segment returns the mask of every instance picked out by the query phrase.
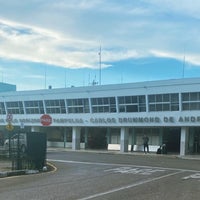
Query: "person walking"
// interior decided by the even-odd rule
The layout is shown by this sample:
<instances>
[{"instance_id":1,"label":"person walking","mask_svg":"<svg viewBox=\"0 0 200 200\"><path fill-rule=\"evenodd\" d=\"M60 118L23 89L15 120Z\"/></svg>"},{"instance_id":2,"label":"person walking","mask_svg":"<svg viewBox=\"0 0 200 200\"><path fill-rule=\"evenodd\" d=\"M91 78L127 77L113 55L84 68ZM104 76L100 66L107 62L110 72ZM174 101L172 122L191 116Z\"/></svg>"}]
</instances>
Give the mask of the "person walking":
<instances>
[{"instance_id":1,"label":"person walking","mask_svg":"<svg viewBox=\"0 0 200 200\"><path fill-rule=\"evenodd\" d=\"M149 143L148 145L149 139L147 135L144 135L143 138L144 152L145 153L146 153L146 149L147 149L147 153L149 153Z\"/></svg>"}]
</instances>

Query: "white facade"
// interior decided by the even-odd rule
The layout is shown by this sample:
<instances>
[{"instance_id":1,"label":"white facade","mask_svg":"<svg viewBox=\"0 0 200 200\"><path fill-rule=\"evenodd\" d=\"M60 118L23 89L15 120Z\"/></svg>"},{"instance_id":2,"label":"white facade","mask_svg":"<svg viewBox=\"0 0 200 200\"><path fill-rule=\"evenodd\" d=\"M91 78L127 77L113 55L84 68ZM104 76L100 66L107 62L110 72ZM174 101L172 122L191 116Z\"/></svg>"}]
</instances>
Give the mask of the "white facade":
<instances>
[{"instance_id":1,"label":"white facade","mask_svg":"<svg viewBox=\"0 0 200 200\"><path fill-rule=\"evenodd\" d=\"M190 79L184 79L144 82L137 83L121 84L99 86L77 87L58 89L54 89L31 91L24 91L0 93L0 111L1 115L0 122L2 132L8 123L7 119L11 114L12 118L11 124L15 127L19 127L23 126L32 130L53 130L53 126L58 128L64 132L63 141L66 146L67 142L65 137L66 129L71 128L72 140L72 149L78 149L84 147L80 142L83 128L86 139L83 143L87 143L87 135L84 130L96 127L106 130L106 137L108 148L118 148L123 152L129 151L132 145L133 150L142 150L142 134L147 133L150 138L150 151L156 151L157 147L164 143L163 139L165 137L173 143L173 135L169 132L175 132L176 136L176 146L178 145L180 155L184 155L187 153L198 153L200 150L200 137L198 132L200 129L200 78L194 78Z\"/></svg>"}]
</instances>

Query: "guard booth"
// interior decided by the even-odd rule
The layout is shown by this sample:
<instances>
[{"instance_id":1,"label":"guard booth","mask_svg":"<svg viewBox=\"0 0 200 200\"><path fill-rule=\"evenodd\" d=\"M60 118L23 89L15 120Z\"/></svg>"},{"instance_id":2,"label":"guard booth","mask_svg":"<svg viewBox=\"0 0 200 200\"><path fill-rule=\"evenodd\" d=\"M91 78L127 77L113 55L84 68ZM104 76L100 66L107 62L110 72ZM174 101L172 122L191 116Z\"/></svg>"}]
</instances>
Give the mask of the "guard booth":
<instances>
[{"instance_id":1,"label":"guard booth","mask_svg":"<svg viewBox=\"0 0 200 200\"><path fill-rule=\"evenodd\" d=\"M27 132L25 133L19 132L15 134L17 135L16 145L17 143L16 148L13 144L16 143L11 139L11 150L12 168L13 170L30 169L34 169L41 170L46 164L46 133L36 132Z\"/></svg>"}]
</instances>

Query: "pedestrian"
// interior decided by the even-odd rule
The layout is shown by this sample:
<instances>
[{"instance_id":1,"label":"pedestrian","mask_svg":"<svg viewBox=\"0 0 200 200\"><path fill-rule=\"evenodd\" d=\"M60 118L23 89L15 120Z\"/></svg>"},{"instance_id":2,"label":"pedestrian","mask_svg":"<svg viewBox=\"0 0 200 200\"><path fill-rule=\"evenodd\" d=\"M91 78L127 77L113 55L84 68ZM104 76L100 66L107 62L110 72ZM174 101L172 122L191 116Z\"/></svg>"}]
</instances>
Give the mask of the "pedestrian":
<instances>
[{"instance_id":1,"label":"pedestrian","mask_svg":"<svg viewBox=\"0 0 200 200\"><path fill-rule=\"evenodd\" d=\"M145 153L146 153L146 149L147 149L147 153L149 153L149 143L148 145L149 139L147 135L144 135L143 138L144 152Z\"/></svg>"}]
</instances>

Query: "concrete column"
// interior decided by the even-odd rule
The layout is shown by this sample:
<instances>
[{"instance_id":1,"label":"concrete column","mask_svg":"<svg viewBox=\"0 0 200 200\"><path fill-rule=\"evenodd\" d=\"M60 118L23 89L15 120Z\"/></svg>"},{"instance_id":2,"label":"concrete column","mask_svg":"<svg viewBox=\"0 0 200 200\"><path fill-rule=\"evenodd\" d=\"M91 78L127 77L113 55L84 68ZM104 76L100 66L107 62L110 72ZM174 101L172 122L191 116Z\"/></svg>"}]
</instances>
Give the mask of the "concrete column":
<instances>
[{"instance_id":1,"label":"concrete column","mask_svg":"<svg viewBox=\"0 0 200 200\"><path fill-rule=\"evenodd\" d=\"M72 149L75 150L80 150L80 132L81 128L79 127L73 127L72 132Z\"/></svg>"},{"instance_id":2,"label":"concrete column","mask_svg":"<svg viewBox=\"0 0 200 200\"><path fill-rule=\"evenodd\" d=\"M65 126L64 131L64 139L63 137L64 141L64 148L66 148L67 136L67 128Z\"/></svg>"},{"instance_id":3,"label":"concrete column","mask_svg":"<svg viewBox=\"0 0 200 200\"><path fill-rule=\"evenodd\" d=\"M88 147L88 129L89 128L85 127L85 134L84 132L85 140L85 149L89 148Z\"/></svg>"},{"instance_id":4,"label":"concrete column","mask_svg":"<svg viewBox=\"0 0 200 200\"><path fill-rule=\"evenodd\" d=\"M187 146L188 142L188 131L189 133L188 129L189 131L188 127L181 127L181 131L180 146L180 156L185 156L185 155L187 151L187 148L188 144Z\"/></svg>"},{"instance_id":5,"label":"concrete column","mask_svg":"<svg viewBox=\"0 0 200 200\"><path fill-rule=\"evenodd\" d=\"M129 137L128 132L128 128L122 127L120 131L120 152L128 152L128 135Z\"/></svg>"},{"instance_id":6,"label":"concrete column","mask_svg":"<svg viewBox=\"0 0 200 200\"><path fill-rule=\"evenodd\" d=\"M106 132L107 140L107 144L110 144L111 142L111 129L109 128L108 127Z\"/></svg>"},{"instance_id":7,"label":"concrete column","mask_svg":"<svg viewBox=\"0 0 200 200\"><path fill-rule=\"evenodd\" d=\"M132 128L131 135L131 151L134 151L134 147L136 139L135 141L136 138L135 135L135 128Z\"/></svg>"}]
</instances>

